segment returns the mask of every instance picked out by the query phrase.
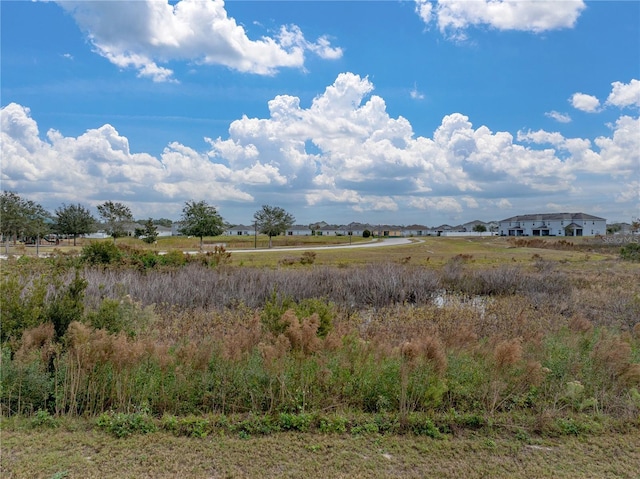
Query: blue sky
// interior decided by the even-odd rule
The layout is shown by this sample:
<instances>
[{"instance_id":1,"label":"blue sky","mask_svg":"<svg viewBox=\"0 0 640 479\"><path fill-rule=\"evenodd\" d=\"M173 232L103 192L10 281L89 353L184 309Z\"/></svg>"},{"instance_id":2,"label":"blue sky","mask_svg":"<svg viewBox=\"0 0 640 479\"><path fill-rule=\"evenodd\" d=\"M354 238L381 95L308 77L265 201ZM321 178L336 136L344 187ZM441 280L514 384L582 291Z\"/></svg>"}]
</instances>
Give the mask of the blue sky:
<instances>
[{"instance_id":1,"label":"blue sky","mask_svg":"<svg viewBox=\"0 0 640 479\"><path fill-rule=\"evenodd\" d=\"M456 224L476 219L497 220L518 214L580 211L616 221L630 221L640 215L640 2L524 1L357 1L351 2L178 0L177 1L1 2L1 83L2 187L42 203L47 209L78 202L91 207L110 199L128 204L136 217L178 218L186 200L207 200L231 223L249 223L262 204L282 206L302 224L323 220L331 223Z\"/></svg>"}]
</instances>

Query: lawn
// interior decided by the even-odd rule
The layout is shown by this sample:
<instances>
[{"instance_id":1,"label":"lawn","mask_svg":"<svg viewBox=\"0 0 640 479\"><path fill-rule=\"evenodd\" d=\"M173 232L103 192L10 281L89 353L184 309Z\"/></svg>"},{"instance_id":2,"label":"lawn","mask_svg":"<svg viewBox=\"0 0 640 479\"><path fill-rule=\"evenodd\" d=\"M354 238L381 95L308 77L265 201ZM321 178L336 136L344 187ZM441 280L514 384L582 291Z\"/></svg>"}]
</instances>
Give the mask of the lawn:
<instances>
[{"instance_id":1,"label":"lawn","mask_svg":"<svg viewBox=\"0 0 640 479\"><path fill-rule=\"evenodd\" d=\"M283 433L257 437L215 436L203 438L187 438L161 433L117 439L88 427L83 420L75 420L58 429L48 430L3 427L0 472L3 478L83 478L215 478L219 477L250 478L314 478L321 477L344 478L420 478L425 477L464 478L633 478L637 476L640 459L640 432L588 436L522 440L508 435L474 434L436 439L422 437L372 434L359 436L341 434Z\"/></svg>"}]
</instances>

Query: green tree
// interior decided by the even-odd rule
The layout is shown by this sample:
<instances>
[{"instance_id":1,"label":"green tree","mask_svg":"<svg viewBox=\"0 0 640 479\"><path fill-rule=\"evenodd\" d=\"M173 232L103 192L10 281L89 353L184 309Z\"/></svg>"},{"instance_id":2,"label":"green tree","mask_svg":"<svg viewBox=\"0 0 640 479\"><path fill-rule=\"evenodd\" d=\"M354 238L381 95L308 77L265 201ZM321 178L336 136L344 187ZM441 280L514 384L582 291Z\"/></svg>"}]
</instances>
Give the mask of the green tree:
<instances>
[{"instance_id":1,"label":"green tree","mask_svg":"<svg viewBox=\"0 0 640 479\"><path fill-rule=\"evenodd\" d=\"M180 232L185 235L200 237L200 250L203 246L203 238L206 236L219 236L224 230L224 221L214 206L210 206L204 201L194 202L196 201L187 201L183 209Z\"/></svg>"},{"instance_id":2,"label":"green tree","mask_svg":"<svg viewBox=\"0 0 640 479\"><path fill-rule=\"evenodd\" d=\"M487 230L486 226L481 224L477 224L473 227L473 231L476 232L486 232Z\"/></svg>"},{"instance_id":3,"label":"green tree","mask_svg":"<svg viewBox=\"0 0 640 479\"><path fill-rule=\"evenodd\" d=\"M173 222L171 219L163 218L159 218L157 219L153 219L153 224L162 226L170 228L171 227Z\"/></svg>"},{"instance_id":4,"label":"green tree","mask_svg":"<svg viewBox=\"0 0 640 479\"><path fill-rule=\"evenodd\" d=\"M151 244L155 242L158 236L157 227L156 227L152 218L150 218L143 223L143 227L140 236L145 243Z\"/></svg>"},{"instance_id":5,"label":"green tree","mask_svg":"<svg viewBox=\"0 0 640 479\"><path fill-rule=\"evenodd\" d=\"M98 212L103 222L106 233L113 237L115 244L116 238L121 237L126 235L126 225L134 221L132 213L128 206L118 202L107 201L107 202L97 206Z\"/></svg>"},{"instance_id":6,"label":"green tree","mask_svg":"<svg viewBox=\"0 0 640 479\"><path fill-rule=\"evenodd\" d=\"M87 208L79 203L75 205L68 205L64 204L55 210L55 229L57 233L67 235L73 235L73 245L76 246L76 240L77 236L91 233L95 230L96 220Z\"/></svg>"},{"instance_id":7,"label":"green tree","mask_svg":"<svg viewBox=\"0 0 640 479\"><path fill-rule=\"evenodd\" d=\"M261 210L257 211L254 215L254 219L256 222L256 226L259 232L263 234L267 234L269 238L269 248L272 248L272 237L283 233L295 223L295 218L281 207L276 207L267 205L263 205Z\"/></svg>"},{"instance_id":8,"label":"green tree","mask_svg":"<svg viewBox=\"0 0 640 479\"><path fill-rule=\"evenodd\" d=\"M41 205L30 200L26 200L14 192L4 191L0 197L0 231L5 241L6 252L8 253L9 243L12 238L15 242L18 238L31 237L38 239L49 231L49 227L50 215L45 211Z\"/></svg>"}]
</instances>

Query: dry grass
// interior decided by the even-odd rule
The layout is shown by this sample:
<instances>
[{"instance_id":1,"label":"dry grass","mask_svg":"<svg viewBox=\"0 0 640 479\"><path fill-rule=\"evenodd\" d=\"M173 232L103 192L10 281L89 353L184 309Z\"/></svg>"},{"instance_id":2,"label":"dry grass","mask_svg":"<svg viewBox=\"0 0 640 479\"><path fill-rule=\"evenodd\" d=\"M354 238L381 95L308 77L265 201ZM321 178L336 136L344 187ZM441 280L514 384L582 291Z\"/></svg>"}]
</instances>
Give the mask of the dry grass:
<instances>
[{"instance_id":1,"label":"dry grass","mask_svg":"<svg viewBox=\"0 0 640 479\"><path fill-rule=\"evenodd\" d=\"M117 440L101 432L86 429L81 421L74 421L65 428L50 430L23 430L3 427L0 475L6 479L63 477L68 478L210 478L227 477L250 478L304 478L321 477L344 478L420 478L426 475L444 478L584 478L636 478L640 461L640 434L637 430L626 434L605 434L592 437L518 440L510 436L470 435L440 440L414 436L348 435L297 433L283 433L261 437L218 436L201 439L186 438L160 433Z\"/></svg>"}]
</instances>

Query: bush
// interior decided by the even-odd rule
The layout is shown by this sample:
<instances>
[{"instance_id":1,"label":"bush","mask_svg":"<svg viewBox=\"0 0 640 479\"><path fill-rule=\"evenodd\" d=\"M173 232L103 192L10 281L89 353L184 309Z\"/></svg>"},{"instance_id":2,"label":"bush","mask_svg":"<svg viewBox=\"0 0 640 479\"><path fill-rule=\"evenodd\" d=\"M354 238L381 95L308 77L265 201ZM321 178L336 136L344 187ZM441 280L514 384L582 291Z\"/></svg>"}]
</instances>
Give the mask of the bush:
<instances>
[{"instance_id":1,"label":"bush","mask_svg":"<svg viewBox=\"0 0 640 479\"><path fill-rule=\"evenodd\" d=\"M134 434L147 434L157 431L157 426L152 418L145 412L138 412L129 414L125 413L103 413L97 419L96 424L99 428L113 435L118 438L124 438Z\"/></svg>"},{"instance_id":2,"label":"bush","mask_svg":"<svg viewBox=\"0 0 640 479\"><path fill-rule=\"evenodd\" d=\"M365 229L362 234L363 238L368 238L370 237L372 233L367 229Z\"/></svg>"},{"instance_id":3,"label":"bush","mask_svg":"<svg viewBox=\"0 0 640 479\"><path fill-rule=\"evenodd\" d=\"M101 242L93 242L83 247L81 257L86 263L94 265L99 264L110 264L118 262L122 257L122 252L114 243L107 241L103 241Z\"/></svg>"},{"instance_id":4,"label":"bush","mask_svg":"<svg viewBox=\"0 0 640 479\"><path fill-rule=\"evenodd\" d=\"M622 259L629 261L640 261L640 243L629 243L621 248L620 254Z\"/></svg>"}]
</instances>

